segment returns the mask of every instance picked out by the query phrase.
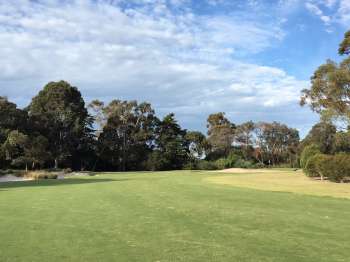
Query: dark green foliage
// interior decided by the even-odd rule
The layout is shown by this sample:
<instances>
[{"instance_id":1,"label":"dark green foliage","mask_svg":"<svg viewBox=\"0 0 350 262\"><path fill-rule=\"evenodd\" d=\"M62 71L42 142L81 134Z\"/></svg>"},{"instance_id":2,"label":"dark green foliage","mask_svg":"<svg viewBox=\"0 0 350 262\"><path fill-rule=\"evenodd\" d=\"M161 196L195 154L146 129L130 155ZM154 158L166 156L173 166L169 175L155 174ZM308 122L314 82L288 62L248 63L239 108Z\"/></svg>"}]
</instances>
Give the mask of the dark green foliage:
<instances>
[{"instance_id":1,"label":"dark green foliage","mask_svg":"<svg viewBox=\"0 0 350 262\"><path fill-rule=\"evenodd\" d=\"M334 152L343 152L350 153L350 135L349 131L345 132L340 132L336 133L334 140L334 144L333 148Z\"/></svg>"},{"instance_id":2,"label":"dark green foliage","mask_svg":"<svg viewBox=\"0 0 350 262\"><path fill-rule=\"evenodd\" d=\"M15 104L10 102L5 97L0 97L0 168L9 168L14 167L28 170L70 168L74 170L108 170L113 171L144 170L203 169L220 169L236 167L262 167L269 164L274 165L288 162L293 163L297 157L296 150L299 139L297 131L279 123L254 123L250 121L237 126L229 121L223 112L209 115L208 120L208 137L197 131L189 131L182 129L175 118L175 114L168 114L162 119L157 118L153 109L150 104L145 102L113 100L107 105L98 100L92 100L87 109L81 94L77 88L64 81L48 83L32 100L29 106L24 110L18 109Z\"/></svg>"},{"instance_id":3,"label":"dark green foliage","mask_svg":"<svg viewBox=\"0 0 350 262\"><path fill-rule=\"evenodd\" d=\"M159 152L159 158L162 158L161 162L167 166L162 169L170 170L175 169L181 169L188 160L189 153L189 149L188 140L186 140L186 130L181 129L180 125L176 121L174 114L167 114L163 119L163 120L158 122L155 132L155 144L156 148Z\"/></svg>"},{"instance_id":4,"label":"dark green foliage","mask_svg":"<svg viewBox=\"0 0 350 262\"><path fill-rule=\"evenodd\" d=\"M301 168L305 168L308 160L309 160L309 158L317 154L321 153L319 147L316 145L312 144L310 145L305 147L302 152L301 155L300 160L300 164Z\"/></svg>"},{"instance_id":5,"label":"dark green foliage","mask_svg":"<svg viewBox=\"0 0 350 262\"><path fill-rule=\"evenodd\" d=\"M163 170L167 170L171 164L169 159L164 156L163 155L161 151L157 150L155 150L150 154L146 163L146 169L152 171Z\"/></svg>"},{"instance_id":6,"label":"dark green foliage","mask_svg":"<svg viewBox=\"0 0 350 262\"><path fill-rule=\"evenodd\" d=\"M336 128L333 124L326 122L320 122L313 126L312 128L306 137L303 141L303 145L308 145L312 144L317 145L320 151L325 154L329 154L333 152L336 134Z\"/></svg>"},{"instance_id":7,"label":"dark green foliage","mask_svg":"<svg viewBox=\"0 0 350 262\"><path fill-rule=\"evenodd\" d=\"M214 163L216 162L210 161L202 160L198 162L197 169L202 170L217 170L218 168L216 164Z\"/></svg>"},{"instance_id":8,"label":"dark green foliage","mask_svg":"<svg viewBox=\"0 0 350 262\"><path fill-rule=\"evenodd\" d=\"M83 98L77 88L64 81L58 82L49 82L37 96L33 98L31 103L28 108L29 117L35 131L46 137L49 143L49 147L56 169L60 163L64 166L73 166L78 165L77 167L81 168L80 164L81 152L87 144L88 138L91 137L91 128L92 120L87 111Z\"/></svg>"},{"instance_id":9,"label":"dark green foliage","mask_svg":"<svg viewBox=\"0 0 350 262\"><path fill-rule=\"evenodd\" d=\"M135 101L127 101L113 100L108 106L104 107L102 102L102 109L105 121L101 134L99 134L99 147L98 152L101 159L105 164L105 168L113 170L119 170L123 171L130 170L140 170L145 169L145 163L148 159L148 155L152 152L154 137L155 139L155 129L157 121L150 104L146 103L139 104Z\"/></svg>"},{"instance_id":10,"label":"dark green foliage","mask_svg":"<svg viewBox=\"0 0 350 262\"><path fill-rule=\"evenodd\" d=\"M350 53L350 31L347 31L344 36L344 40L342 42L339 47L338 52L341 55L349 55Z\"/></svg>"}]
</instances>

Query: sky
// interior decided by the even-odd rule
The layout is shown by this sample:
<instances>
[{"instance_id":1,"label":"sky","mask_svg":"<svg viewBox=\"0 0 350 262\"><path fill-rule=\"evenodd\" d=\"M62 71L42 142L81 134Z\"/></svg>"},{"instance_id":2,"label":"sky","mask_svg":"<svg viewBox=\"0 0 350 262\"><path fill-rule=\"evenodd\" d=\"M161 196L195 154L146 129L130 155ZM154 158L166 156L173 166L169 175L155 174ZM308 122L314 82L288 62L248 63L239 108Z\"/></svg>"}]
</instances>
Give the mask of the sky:
<instances>
[{"instance_id":1,"label":"sky","mask_svg":"<svg viewBox=\"0 0 350 262\"><path fill-rule=\"evenodd\" d=\"M205 131L207 115L217 112L224 112L231 121L238 124L247 121L278 121L298 129L303 137L319 117L308 108L299 107L300 90L310 87L310 77L317 67L329 58L338 61L337 49L346 31L350 29L350 0L155 0L0 0L0 96L6 96L21 107L28 105L32 97L50 81L65 80L79 88L86 102L97 99L107 102L115 99L147 101L151 103L159 116L174 112L181 125L186 129Z\"/></svg>"}]
</instances>

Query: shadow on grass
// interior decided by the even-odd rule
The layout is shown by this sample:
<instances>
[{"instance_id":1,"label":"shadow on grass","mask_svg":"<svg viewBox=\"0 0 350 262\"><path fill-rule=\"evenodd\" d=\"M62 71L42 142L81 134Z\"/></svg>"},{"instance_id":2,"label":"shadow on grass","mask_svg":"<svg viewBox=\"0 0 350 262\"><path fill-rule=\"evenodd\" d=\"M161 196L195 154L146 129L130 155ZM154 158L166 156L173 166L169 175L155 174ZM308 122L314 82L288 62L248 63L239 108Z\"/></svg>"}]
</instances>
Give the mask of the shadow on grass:
<instances>
[{"instance_id":1,"label":"shadow on grass","mask_svg":"<svg viewBox=\"0 0 350 262\"><path fill-rule=\"evenodd\" d=\"M54 179L42 180L30 181L26 181L8 182L0 183L0 191L5 191L6 189L24 187L36 187L55 186L65 186L69 185L88 184L96 183L117 182L121 182L131 180L129 179L96 179L90 178L86 179L78 178L74 178L72 179L57 179L59 180Z\"/></svg>"}]
</instances>

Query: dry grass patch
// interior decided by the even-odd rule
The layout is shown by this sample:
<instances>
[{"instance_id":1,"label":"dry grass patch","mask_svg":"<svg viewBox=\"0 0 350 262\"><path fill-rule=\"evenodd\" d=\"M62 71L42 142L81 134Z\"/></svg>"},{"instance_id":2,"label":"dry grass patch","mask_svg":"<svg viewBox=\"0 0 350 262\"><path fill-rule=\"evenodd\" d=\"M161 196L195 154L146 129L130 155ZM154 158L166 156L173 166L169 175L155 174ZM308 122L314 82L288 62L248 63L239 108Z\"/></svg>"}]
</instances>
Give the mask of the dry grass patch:
<instances>
[{"instance_id":1,"label":"dry grass patch","mask_svg":"<svg viewBox=\"0 0 350 262\"><path fill-rule=\"evenodd\" d=\"M53 172L39 171L31 171L24 174L24 177L28 179L38 180L45 179L56 179L58 178L58 174Z\"/></svg>"},{"instance_id":2,"label":"dry grass patch","mask_svg":"<svg viewBox=\"0 0 350 262\"><path fill-rule=\"evenodd\" d=\"M229 185L238 187L242 187L260 190L269 191L287 192L310 195L323 196L329 196L341 198L346 198L350 199L350 183L344 184L334 183L326 181L322 181L309 178L304 175L302 171L263 169L259 170L249 169L240 170L234 169L222 171L233 175L212 176L214 177L205 178L207 182L225 185Z\"/></svg>"}]
</instances>

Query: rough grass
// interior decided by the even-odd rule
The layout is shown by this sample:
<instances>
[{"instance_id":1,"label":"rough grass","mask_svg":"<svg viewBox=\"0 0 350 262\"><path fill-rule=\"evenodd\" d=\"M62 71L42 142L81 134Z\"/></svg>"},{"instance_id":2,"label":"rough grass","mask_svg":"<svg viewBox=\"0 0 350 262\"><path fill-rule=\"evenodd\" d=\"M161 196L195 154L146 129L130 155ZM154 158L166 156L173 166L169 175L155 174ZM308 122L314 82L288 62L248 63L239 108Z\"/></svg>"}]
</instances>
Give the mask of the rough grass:
<instances>
[{"instance_id":1,"label":"rough grass","mask_svg":"<svg viewBox=\"0 0 350 262\"><path fill-rule=\"evenodd\" d=\"M268 191L277 191L320 196L329 196L343 198L350 198L350 183L335 183L327 181L323 181L305 176L301 170L297 171L290 169L258 169L260 170L248 169L243 170L239 169L232 169L221 172L225 173L232 175L217 176L208 178L207 181L214 183L261 190Z\"/></svg>"},{"instance_id":2,"label":"rough grass","mask_svg":"<svg viewBox=\"0 0 350 262\"><path fill-rule=\"evenodd\" d=\"M0 184L0 261L134 261L234 261L269 262L273 261L308 262L348 261L350 256L350 200L328 197L322 197L256 190L212 183L208 178L223 175L206 172L178 171L180 172L103 174L96 176L71 178L64 180L48 180Z\"/></svg>"}]
</instances>

